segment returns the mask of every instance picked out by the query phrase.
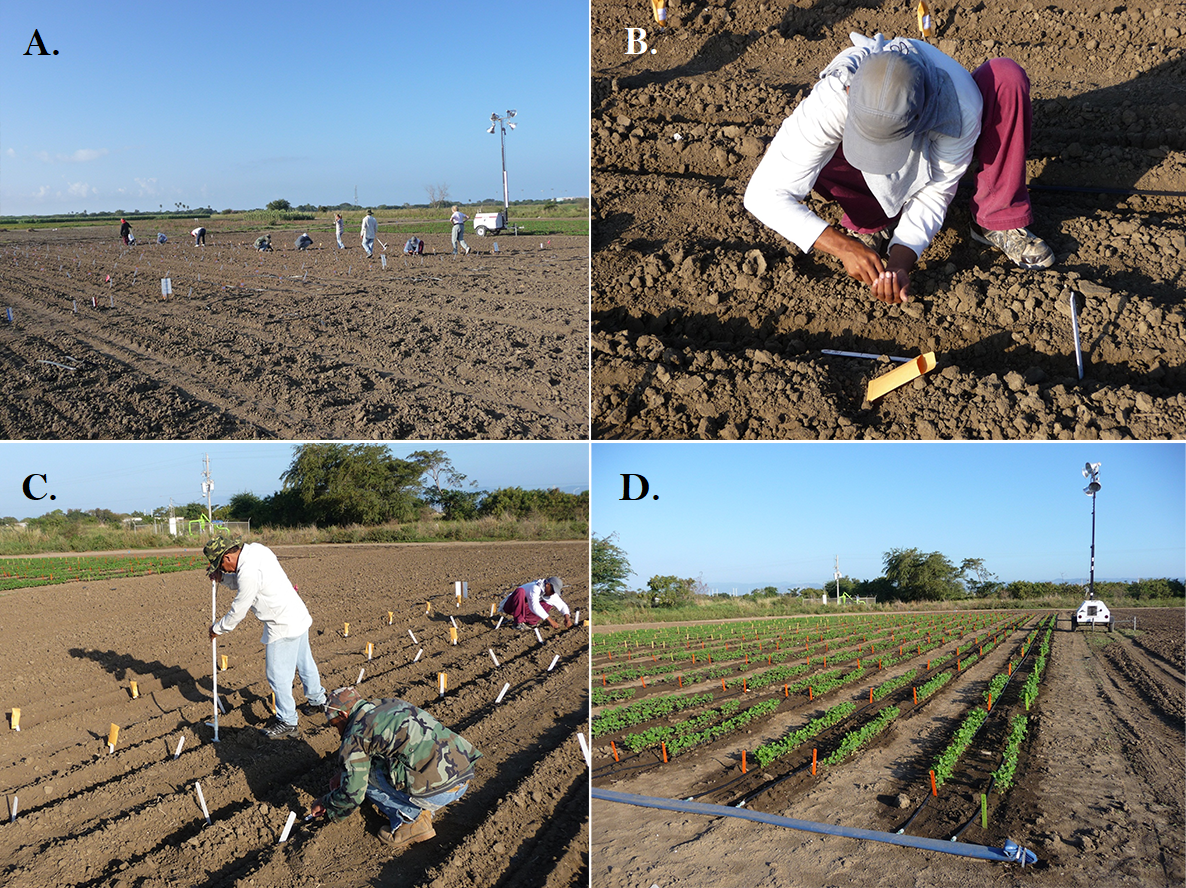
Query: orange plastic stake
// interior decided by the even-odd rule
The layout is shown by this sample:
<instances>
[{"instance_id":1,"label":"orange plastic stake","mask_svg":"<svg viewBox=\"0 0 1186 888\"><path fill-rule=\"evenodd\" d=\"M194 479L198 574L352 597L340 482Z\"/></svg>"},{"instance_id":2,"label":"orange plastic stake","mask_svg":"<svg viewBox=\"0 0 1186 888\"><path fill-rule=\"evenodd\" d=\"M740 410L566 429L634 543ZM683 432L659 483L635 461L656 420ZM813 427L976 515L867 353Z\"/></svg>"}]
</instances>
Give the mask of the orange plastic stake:
<instances>
[{"instance_id":1,"label":"orange plastic stake","mask_svg":"<svg viewBox=\"0 0 1186 888\"><path fill-rule=\"evenodd\" d=\"M743 693L747 693L747 680L744 676L743 679Z\"/></svg>"},{"instance_id":2,"label":"orange plastic stake","mask_svg":"<svg viewBox=\"0 0 1186 888\"><path fill-rule=\"evenodd\" d=\"M723 691L727 690L726 689L725 680L722 676L721 680L722 688Z\"/></svg>"},{"instance_id":3,"label":"orange plastic stake","mask_svg":"<svg viewBox=\"0 0 1186 888\"><path fill-rule=\"evenodd\" d=\"M681 675L679 676L678 677L678 685L682 690L682 675Z\"/></svg>"},{"instance_id":4,"label":"orange plastic stake","mask_svg":"<svg viewBox=\"0 0 1186 888\"><path fill-rule=\"evenodd\" d=\"M605 673L604 675L604 672L602 677L603 679L603 687L607 686Z\"/></svg>"},{"instance_id":5,"label":"orange plastic stake","mask_svg":"<svg viewBox=\"0 0 1186 888\"><path fill-rule=\"evenodd\" d=\"M929 771L931 783L932 791L933 796L937 797L937 787L935 779L935 775L934 770Z\"/></svg>"},{"instance_id":6,"label":"orange plastic stake","mask_svg":"<svg viewBox=\"0 0 1186 888\"><path fill-rule=\"evenodd\" d=\"M1008 664L1008 675L1011 676L1012 668L1011 660Z\"/></svg>"},{"instance_id":7,"label":"orange plastic stake","mask_svg":"<svg viewBox=\"0 0 1186 888\"><path fill-rule=\"evenodd\" d=\"M816 775L817 761L817 749L813 747L812 758L812 775Z\"/></svg>"},{"instance_id":8,"label":"orange plastic stake","mask_svg":"<svg viewBox=\"0 0 1186 888\"><path fill-rule=\"evenodd\" d=\"M869 702L873 704L873 689L874 688L870 687L869 692Z\"/></svg>"},{"instance_id":9,"label":"orange plastic stake","mask_svg":"<svg viewBox=\"0 0 1186 888\"><path fill-rule=\"evenodd\" d=\"M936 366L936 360L933 352L928 352L912 360L902 364L890 371L868 382L866 400L871 402L930 371Z\"/></svg>"},{"instance_id":10,"label":"orange plastic stake","mask_svg":"<svg viewBox=\"0 0 1186 888\"><path fill-rule=\"evenodd\" d=\"M789 699L789 686L788 684L784 684L784 699Z\"/></svg>"},{"instance_id":11,"label":"orange plastic stake","mask_svg":"<svg viewBox=\"0 0 1186 888\"><path fill-rule=\"evenodd\" d=\"M742 772L743 774L747 773L746 750L742 750Z\"/></svg>"},{"instance_id":12,"label":"orange plastic stake","mask_svg":"<svg viewBox=\"0 0 1186 888\"><path fill-rule=\"evenodd\" d=\"M813 700L813 687L809 685L809 701Z\"/></svg>"},{"instance_id":13,"label":"orange plastic stake","mask_svg":"<svg viewBox=\"0 0 1186 888\"><path fill-rule=\"evenodd\" d=\"M914 705L917 705L918 701L917 696L917 688L915 687L914 686L913 691Z\"/></svg>"},{"instance_id":14,"label":"orange plastic stake","mask_svg":"<svg viewBox=\"0 0 1186 888\"><path fill-rule=\"evenodd\" d=\"M988 694L987 711L991 713L992 705L992 698L991 692Z\"/></svg>"},{"instance_id":15,"label":"orange plastic stake","mask_svg":"<svg viewBox=\"0 0 1186 888\"><path fill-rule=\"evenodd\" d=\"M878 669L881 670L882 668L882 661L879 657L878 665Z\"/></svg>"},{"instance_id":16,"label":"orange plastic stake","mask_svg":"<svg viewBox=\"0 0 1186 888\"><path fill-rule=\"evenodd\" d=\"M668 757L665 742L661 742L662 752L662 758L664 763L668 763Z\"/></svg>"},{"instance_id":17,"label":"orange plastic stake","mask_svg":"<svg viewBox=\"0 0 1186 888\"><path fill-rule=\"evenodd\" d=\"M619 762L620 760L618 751L616 750L616 746L611 739L611 750L612 750L615 762Z\"/></svg>"}]
</instances>

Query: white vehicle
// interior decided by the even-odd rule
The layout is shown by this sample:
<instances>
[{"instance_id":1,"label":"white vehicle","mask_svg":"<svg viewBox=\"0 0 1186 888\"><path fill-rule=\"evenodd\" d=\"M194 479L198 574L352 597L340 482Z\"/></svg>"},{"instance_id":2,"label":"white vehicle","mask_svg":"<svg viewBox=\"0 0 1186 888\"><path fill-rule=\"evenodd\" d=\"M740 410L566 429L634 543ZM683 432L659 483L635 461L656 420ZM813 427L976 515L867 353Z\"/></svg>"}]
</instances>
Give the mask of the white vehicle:
<instances>
[{"instance_id":1,"label":"white vehicle","mask_svg":"<svg viewBox=\"0 0 1186 888\"><path fill-rule=\"evenodd\" d=\"M1090 598L1082 602L1072 618L1072 631L1081 626L1106 626L1109 632L1113 631L1114 620L1107 606L1102 601Z\"/></svg>"},{"instance_id":2,"label":"white vehicle","mask_svg":"<svg viewBox=\"0 0 1186 888\"><path fill-rule=\"evenodd\" d=\"M475 214L473 221L474 233L483 238L488 233L496 235L508 227L505 211Z\"/></svg>"}]
</instances>

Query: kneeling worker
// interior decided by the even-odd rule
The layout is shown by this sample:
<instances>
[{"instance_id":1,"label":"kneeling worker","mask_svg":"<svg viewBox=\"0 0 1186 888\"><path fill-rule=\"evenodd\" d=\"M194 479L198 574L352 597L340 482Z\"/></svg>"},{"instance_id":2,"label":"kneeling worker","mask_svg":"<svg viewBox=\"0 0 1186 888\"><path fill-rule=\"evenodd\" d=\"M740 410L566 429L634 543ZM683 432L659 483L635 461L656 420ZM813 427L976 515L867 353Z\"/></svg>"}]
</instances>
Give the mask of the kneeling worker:
<instances>
[{"instance_id":1,"label":"kneeling worker","mask_svg":"<svg viewBox=\"0 0 1186 888\"><path fill-rule=\"evenodd\" d=\"M556 609L564 618L564 628L570 628L572 624L569 606L559 597L563 584L559 577L552 577L545 579L539 579L519 586L499 603L498 610L511 617L517 627L534 627L546 620L555 629L561 628L559 623L549 612Z\"/></svg>"},{"instance_id":2,"label":"kneeling worker","mask_svg":"<svg viewBox=\"0 0 1186 888\"><path fill-rule=\"evenodd\" d=\"M482 754L466 740L446 727L426 711L399 699L366 700L352 686L331 691L326 704L326 718L343 736L339 752L340 770L331 783L331 791L311 805L310 816L326 815L332 822L346 817L367 798L389 819L390 825L379 830L379 839L396 849L433 838L432 813L463 796L474 774L473 764Z\"/></svg>"}]
</instances>

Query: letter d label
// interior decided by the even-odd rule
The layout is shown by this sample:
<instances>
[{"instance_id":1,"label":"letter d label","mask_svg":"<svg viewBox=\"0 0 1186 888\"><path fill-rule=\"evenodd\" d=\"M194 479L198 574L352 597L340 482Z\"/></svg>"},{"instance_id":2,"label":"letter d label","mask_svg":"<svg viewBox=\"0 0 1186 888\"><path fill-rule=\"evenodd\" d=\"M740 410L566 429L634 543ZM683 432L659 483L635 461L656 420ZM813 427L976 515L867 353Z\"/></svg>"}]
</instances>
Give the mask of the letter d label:
<instances>
[{"instance_id":1,"label":"letter d label","mask_svg":"<svg viewBox=\"0 0 1186 888\"><path fill-rule=\"evenodd\" d=\"M647 480L644 476L637 474L628 474L624 473L620 476L623 478L623 495L620 499L624 501L639 500L645 497L649 489L649 484ZM633 497L630 494L631 478L638 478L641 483L641 490L638 495Z\"/></svg>"}]
</instances>

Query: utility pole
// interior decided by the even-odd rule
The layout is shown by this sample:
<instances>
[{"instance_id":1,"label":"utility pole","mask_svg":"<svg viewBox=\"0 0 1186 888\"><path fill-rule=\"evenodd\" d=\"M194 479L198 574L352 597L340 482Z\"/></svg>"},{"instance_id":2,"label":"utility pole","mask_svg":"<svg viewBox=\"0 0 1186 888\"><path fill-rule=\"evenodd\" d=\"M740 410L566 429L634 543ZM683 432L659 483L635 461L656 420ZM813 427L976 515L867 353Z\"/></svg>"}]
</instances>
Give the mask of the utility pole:
<instances>
[{"instance_id":1,"label":"utility pole","mask_svg":"<svg viewBox=\"0 0 1186 888\"><path fill-rule=\"evenodd\" d=\"M839 570L839 565L838 554L835 558L835 565L834 578L836 585L836 600L839 605L840 599L841 593L839 580L843 576Z\"/></svg>"},{"instance_id":2,"label":"utility pole","mask_svg":"<svg viewBox=\"0 0 1186 888\"><path fill-rule=\"evenodd\" d=\"M208 520L212 522L212 514L211 497L214 484L211 477L208 452L205 456L205 468L203 475L202 491L207 500L208 516Z\"/></svg>"}]
</instances>

